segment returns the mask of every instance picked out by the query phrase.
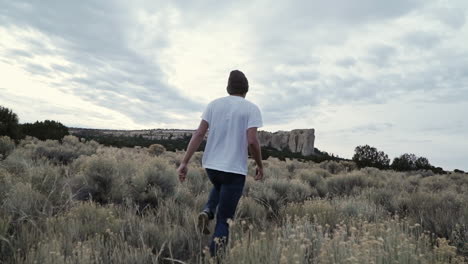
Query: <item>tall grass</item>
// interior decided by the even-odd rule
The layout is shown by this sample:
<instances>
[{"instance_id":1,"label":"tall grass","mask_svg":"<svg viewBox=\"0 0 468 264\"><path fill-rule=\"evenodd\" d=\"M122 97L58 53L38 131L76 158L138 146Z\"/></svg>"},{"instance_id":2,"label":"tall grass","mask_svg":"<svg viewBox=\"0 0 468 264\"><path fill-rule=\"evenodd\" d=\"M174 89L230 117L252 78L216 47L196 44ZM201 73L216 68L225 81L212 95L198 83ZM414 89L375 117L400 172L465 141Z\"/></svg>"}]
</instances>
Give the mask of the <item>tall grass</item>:
<instances>
[{"instance_id":1,"label":"tall grass","mask_svg":"<svg viewBox=\"0 0 468 264\"><path fill-rule=\"evenodd\" d=\"M191 163L187 181L179 184L175 170L184 153L163 151L156 154L145 149L120 149L101 146L94 142L86 142L69 135L61 141L42 142L30 137L15 146L10 145L0 161L0 263L216 263L206 255L210 237L200 234L196 228L197 215L205 203L211 186L200 163L202 154L198 153ZM468 255L468 179L466 174L457 173L438 175L424 171L403 173L366 168L358 170L352 162L330 162L318 163L271 159L265 161L266 180L258 182L249 177L232 226L232 236L225 255L220 257L222 263L466 263ZM254 162L249 162L250 176L254 171ZM4 145L11 141L1 139Z\"/></svg>"}]
</instances>

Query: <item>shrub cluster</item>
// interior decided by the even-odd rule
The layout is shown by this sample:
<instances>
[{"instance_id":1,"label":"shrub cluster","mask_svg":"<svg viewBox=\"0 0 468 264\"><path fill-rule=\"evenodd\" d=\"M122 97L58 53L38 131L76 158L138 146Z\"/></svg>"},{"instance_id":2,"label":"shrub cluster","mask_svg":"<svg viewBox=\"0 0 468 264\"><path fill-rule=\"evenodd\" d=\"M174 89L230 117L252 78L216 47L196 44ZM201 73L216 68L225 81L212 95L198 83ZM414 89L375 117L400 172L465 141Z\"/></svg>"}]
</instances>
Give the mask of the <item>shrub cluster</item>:
<instances>
[{"instance_id":1,"label":"shrub cluster","mask_svg":"<svg viewBox=\"0 0 468 264\"><path fill-rule=\"evenodd\" d=\"M202 253L210 238L200 234L196 228L197 214L206 201L211 186L200 163L201 154L192 160L186 183L178 183L176 169L184 153L165 151L156 156L144 149L103 147L95 142L86 141L67 135L62 141L40 141L30 137L23 140L0 163L0 259L1 263L80 263L84 262L129 263L211 263ZM259 182L248 176L243 196L238 207L236 219L232 224L231 241L222 263L335 263L339 260L351 263L462 263L468 255L468 209L468 179L464 173L437 174L429 170L404 172L357 167L353 162L326 161L319 163L271 158L265 161L265 181ZM254 162L249 162L249 176L254 174Z\"/></svg>"}]
</instances>

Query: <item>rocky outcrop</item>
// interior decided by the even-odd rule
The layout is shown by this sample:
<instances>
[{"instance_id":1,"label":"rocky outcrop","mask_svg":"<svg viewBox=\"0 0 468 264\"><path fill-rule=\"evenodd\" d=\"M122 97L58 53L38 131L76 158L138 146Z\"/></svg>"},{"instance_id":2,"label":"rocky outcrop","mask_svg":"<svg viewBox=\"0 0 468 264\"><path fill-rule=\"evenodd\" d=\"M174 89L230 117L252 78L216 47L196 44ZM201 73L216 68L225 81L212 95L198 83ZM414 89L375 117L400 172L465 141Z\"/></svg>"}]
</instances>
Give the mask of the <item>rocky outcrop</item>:
<instances>
[{"instance_id":1,"label":"rocky outcrop","mask_svg":"<svg viewBox=\"0 0 468 264\"><path fill-rule=\"evenodd\" d=\"M275 132L259 131L259 139L261 146L268 146L280 151L285 149L295 153L300 153L305 156L314 154L315 129L296 129L291 131L281 131ZM162 129L138 130L117 130L95 129L69 128L70 134L79 136L81 135L92 134L118 136L128 136L132 137L136 136L140 136L147 139L156 140L172 140L183 139L191 136L194 130Z\"/></svg>"},{"instance_id":2,"label":"rocky outcrop","mask_svg":"<svg viewBox=\"0 0 468 264\"><path fill-rule=\"evenodd\" d=\"M268 146L273 148L277 150L282 150L286 149L294 153L300 153L305 156L314 154L315 129L297 129L290 131L280 131L272 133L265 131L259 131L259 140L262 146Z\"/></svg>"}]
</instances>

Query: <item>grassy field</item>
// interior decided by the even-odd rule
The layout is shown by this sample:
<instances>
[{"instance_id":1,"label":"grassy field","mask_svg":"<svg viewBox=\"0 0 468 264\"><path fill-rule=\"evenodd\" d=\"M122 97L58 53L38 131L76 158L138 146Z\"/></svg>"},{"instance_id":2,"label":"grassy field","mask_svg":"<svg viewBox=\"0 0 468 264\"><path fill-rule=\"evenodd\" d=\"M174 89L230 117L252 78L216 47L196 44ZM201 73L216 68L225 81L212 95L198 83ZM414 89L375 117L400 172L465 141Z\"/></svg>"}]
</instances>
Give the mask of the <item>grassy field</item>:
<instances>
[{"instance_id":1,"label":"grassy field","mask_svg":"<svg viewBox=\"0 0 468 264\"><path fill-rule=\"evenodd\" d=\"M196 228L196 216L206 201L210 185L201 164L202 153L196 153L190 165L187 182L182 184L177 181L176 168L184 153L165 152L157 156L146 149L120 149L102 146L94 142L81 142L77 137L67 136L62 143L55 141L39 141L28 137L16 146L6 138L0 138L0 263L215 263L211 260L203 257L210 238L199 233ZM358 170L352 162L304 162L270 159L265 162L266 181L257 182L248 176L243 197L240 202L235 221L231 222L231 241L222 263L467 263L468 249L468 175L459 173L436 175L429 171L401 173L368 168ZM254 175L254 165L252 161L249 165L250 175Z\"/></svg>"}]
</instances>

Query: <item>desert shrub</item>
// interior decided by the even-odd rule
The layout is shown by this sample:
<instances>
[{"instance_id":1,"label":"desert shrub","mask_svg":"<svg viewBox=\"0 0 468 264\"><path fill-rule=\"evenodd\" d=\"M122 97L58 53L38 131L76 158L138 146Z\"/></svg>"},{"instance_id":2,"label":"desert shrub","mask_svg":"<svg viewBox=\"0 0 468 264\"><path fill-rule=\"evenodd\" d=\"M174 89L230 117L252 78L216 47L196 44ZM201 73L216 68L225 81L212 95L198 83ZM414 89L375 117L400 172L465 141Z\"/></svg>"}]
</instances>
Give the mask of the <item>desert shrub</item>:
<instances>
[{"instance_id":1,"label":"desert shrub","mask_svg":"<svg viewBox=\"0 0 468 264\"><path fill-rule=\"evenodd\" d=\"M156 159L144 164L131 180L131 191L133 199L142 206L151 205L156 207L159 201L173 195L177 184L177 178L175 169L170 166L167 162L161 159Z\"/></svg>"},{"instance_id":2,"label":"desert shrub","mask_svg":"<svg viewBox=\"0 0 468 264\"><path fill-rule=\"evenodd\" d=\"M411 193L419 190L421 183L421 175L417 174L415 175L411 175L404 179L404 182L401 182L401 186L398 187L398 189L404 189L406 192ZM395 193L395 190L391 190L394 191Z\"/></svg>"},{"instance_id":3,"label":"desert shrub","mask_svg":"<svg viewBox=\"0 0 468 264\"><path fill-rule=\"evenodd\" d=\"M47 201L47 197L32 188L31 184L26 184L20 182L13 185L3 201L2 206L8 214L14 217L14 219L18 219L23 220L36 218L41 215L46 215L50 214L50 209L49 205Z\"/></svg>"},{"instance_id":4,"label":"desert shrub","mask_svg":"<svg viewBox=\"0 0 468 264\"><path fill-rule=\"evenodd\" d=\"M122 220L117 217L117 212L115 207L109 206L104 207L92 202L81 202L70 208L67 212L66 212L55 217L48 219L48 227L50 233L61 234L68 234L70 241L84 241L96 234L104 235L110 231L114 233L118 233L122 224Z\"/></svg>"},{"instance_id":5,"label":"desert shrub","mask_svg":"<svg viewBox=\"0 0 468 264\"><path fill-rule=\"evenodd\" d=\"M291 180L276 178L268 179L264 182L265 188L271 188L276 194L279 204L286 202L291 202L296 201L305 200L306 198L311 196L312 192L309 186L298 180Z\"/></svg>"},{"instance_id":6,"label":"desert shrub","mask_svg":"<svg viewBox=\"0 0 468 264\"><path fill-rule=\"evenodd\" d=\"M395 194L394 190L386 188L380 188L376 189L371 189L367 191L366 191L364 195L368 197L368 199L377 205L380 206L390 213L394 214L398 213L399 206L398 204L397 197Z\"/></svg>"},{"instance_id":7,"label":"desert shrub","mask_svg":"<svg viewBox=\"0 0 468 264\"><path fill-rule=\"evenodd\" d=\"M289 215L295 219L300 219L305 217L314 223L318 225L323 226L333 227L340 222L340 213L336 207L326 200L316 199L312 199L314 200L309 200L302 203L291 203L281 208L279 216L280 215L284 221L285 221Z\"/></svg>"},{"instance_id":8,"label":"desert shrub","mask_svg":"<svg viewBox=\"0 0 468 264\"><path fill-rule=\"evenodd\" d=\"M331 200L331 203L335 205L338 209L343 217L341 221L347 224L351 222L356 221L356 219L363 220L370 222L376 222L384 218L388 213L382 207L377 205L371 201L362 196L355 197L348 197L337 199Z\"/></svg>"},{"instance_id":9,"label":"desert shrub","mask_svg":"<svg viewBox=\"0 0 468 264\"><path fill-rule=\"evenodd\" d=\"M1 165L6 171L14 176L16 181L28 182L29 181L28 176L28 172L31 167L32 167L32 163L30 159L25 158L17 149L11 153L5 160L1 161L0 162Z\"/></svg>"},{"instance_id":10,"label":"desert shrub","mask_svg":"<svg viewBox=\"0 0 468 264\"><path fill-rule=\"evenodd\" d=\"M448 175L447 176L453 189L458 193L463 194L461 193L466 193L466 191L468 188L468 175L460 173L453 173Z\"/></svg>"},{"instance_id":11,"label":"desert shrub","mask_svg":"<svg viewBox=\"0 0 468 264\"><path fill-rule=\"evenodd\" d=\"M117 160L111 157L98 156L94 156L88 159L87 159L83 169L84 185L74 187L75 192L81 193L79 196L83 198L89 198L100 203L116 202L120 202L123 198L122 188L126 186L123 185L123 180L118 169L119 166Z\"/></svg>"},{"instance_id":12,"label":"desert shrub","mask_svg":"<svg viewBox=\"0 0 468 264\"><path fill-rule=\"evenodd\" d=\"M159 187L161 194L165 197L172 195L174 192L175 187L177 183L177 178L175 170L168 165L164 160L155 160L143 168L142 172L146 180L147 185L151 187Z\"/></svg>"},{"instance_id":13,"label":"desert shrub","mask_svg":"<svg viewBox=\"0 0 468 264\"><path fill-rule=\"evenodd\" d=\"M324 197L327 195L328 191L326 183L325 178L331 177L331 174L326 170L319 168L315 168L311 169L303 169L299 171L298 172L298 178L309 185L312 189L312 196L317 196Z\"/></svg>"},{"instance_id":14,"label":"desert shrub","mask_svg":"<svg viewBox=\"0 0 468 264\"><path fill-rule=\"evenodd\" d=\"M179 186L176 191L174 195L174 201L178 204L187 206L192 207L194 207L195 203L194 199L193 198L194 194L185 186Z\"/></svg>"},{"instance_id":15,"label":"desert shrub","mask_svg":"<svg viewBox=\"0 0 468 264\"><path fill-rule=\"evenodd\" d=\"M281 200L278 193L264 183L252 182L249 188L249 196L259 203L264 206L268 209L269 213L276 213L284 202L284 200Z\"/></svg>"},{"instance_id":16,"label":"desert shrub","mask_svg":"<svg viewBox=\"0 0 468 264\"><path fill-rule=\"evenodd\" d=\"M12 186L13 183L12 176L7 170L0 167L0 201L3 201L6 196L6 195L10 190Z\"/></svg>"},{"instance_id":17,"label":"desert shrub","mask_svg":"<svg viewBox=\"0 0 468 264\"><path fill-rule=\"evenodd\" d=\"M316 173L316 170L302 170L298 171L298 178L309 185L311 187L315 187L322 182L323 182L324 177L319 173ZM323 171L327 173L329 172L325 171Z\"/></svg>"},{"instance_id":18,"label":"desert shrub","mask_svg":"<svg viewBox=\"0 0 468 264\"><path fill-rule=\"evenodd\" d=\"M242 197L239 203L238 208L236 214L236 218L240 220L246 220L250 223L253 223L257 225L263 225L267 217L268 212L266 208L262 205L257 202L253 199L249 197Z\"/></svg>"},{"instance_id":19,"label":"desert shrub","mask_svg":"<svg viewBox=\"0 0 468 264\"><path fill-rule=\"evenodd\" d=\"M150 155L158 156L162 154L166 151L165 147L159 144L153 144L148 147L148 153L152 154Z\"/></svg>"},{"instance_id":20,"label":"desert shrub","mask_svg":"<svg viewBox=\"0 0 468 264\"><path fill-rule=\"evenodd\" d=\"M358 169L358 167L356 163L352 161L340 161L340 163L346 170L348 172Z\"/></svg>"},{"instance_id":21,"label":"desert shrub","mask_svg":"<svg viewBox=\"0 0 468 264\"><path fill-rule=\"evenodd\" d=\"M208 178L205 173L203 169L199 168L193 168L188 171L187 176L186 183L187 181L187 186L192 193L196 195L206 192L208 188L206 187L211 186L208 182Z\"/></svg>"},{"instance_id":22,"label":"desert shrub","mask_svg":"<svg viewBox=\"0 0 468 264\"><path fill-rule=\"evenodd\" d=\"M272 179L267 179L264 183L264 184L267 188L271 188L277 195L278 199L283 200L285 200L289 193L290 189L290 181L286 179L276 178L270 178Z\"/></svg>"},{"instance_id":23,"label":"desert shrub","mask_svg":"<svg viewBox=\"0 0 468 264\"><path fill-rule=\"evenodd\" d=\"M333 174L337 174L341 172L345 171L348 169L344 165L339 162L335 161L324 161L319 164L319 167L326 170L330 173Z\"/></svg>"},{"instance_id":24,"label":"desert shrub","mask_svg":"<svg viewBox=\"0 0 468 264\"><path fill-rule=\"evenodd\" d=\"M62 144L58 141L54 140L39 141L36 146L34 152L34 157L39 158L43 157L55 162L65 164L67 164L76 159L82 155L90 156L89 155L95 154L99 145L97 142L93 141L82 143L77 137L69 135L62 138Z\"/></svg>"},{"instance_id":25,"label":"desert shrub","mask_svg":"<svg viewBox=\"0 0 468 264\"><path fill-rule=\"evenodd\" d=\"M358 193L362 188L370 187L374 185L374 183L368 179L365 175L358 171L356 171L346 174L341 174L331 177L326 180L328 190L330 194L335 195L350 195Z\"/></svg>"},{"instance_id":26,"label":"desert shrub","mask_svg":"<svg viewBox=\"0 0 468 264\"><path fill-rule=\"evenodd\" d=\"M47 197L49 203L53 206L62 206L67 204L70 200L71 195L71 191L67 184L63 169L59 167L53 166L46 161L38 164L33 168L29 170L32 187L39 192Z\"/></svg>"},{"instance_id":27,"label":"desert shrub","mask_svg":"<svg viewBox=\"0 0 468 264\"><path fill-rule=\"evenodd\" d=\"M458 224L466 227L468 216L468 210L466 210L466 201L461 196L451 192L430 193L424 192L416 192L402 196L399 200L400 213L409 217L414 221L422 225L424 229L430 230L432 232L441 237L451 238L452 232Z\"/></svg>"},{"instance_id":28,"label":"desert shrub","mask_svg":"<svg viewBox=\"0 0 468 264\"><path fill-rule=\"evenodd\" d=\"M315 190L315 188L313 192L312 190L308 185L301 181L296 179L294 179L289 182L289 188L288 192L286 196L286 201L289 202L298 202L303 201L312 196L317 196L318 194Z\"/></svg>"},{"instance_id":29,"label":"desert shrub","mask_svg":"<svg viewBox=\"0 0 468 264\"><path fill-rule=\"evenodd\" d=\"M200 166L200 167L202 166L203 152L195 152L193 156L192 157L191 162L194 164L196 164L196 166Z\"/></svg>"},{"instance_id":30,"label":"desert shrub","mask_svg":"<svg viewBox=\"0 0 468 264\"><path fill-rule=\"evenodd\" d=\"M7 136L0 136L0 160L4 159L14 150L15 146L15 144L13 140L12 140Z\"/></svg>"},{"instance_id":31,"label":"desert shrub","mask_svg":"<svg viewBox=\"0 0 468 264\"><path fill-rule=\"evenodd\" d=\"M436 193L447 189L451 187L452 183L448 177L446 177L439 175L435 175L437 176L433 176L422 178L421 181L421 190L424 191Z\"/></svg>"},{"instance_id":32,"label":"desert shrub","mask_svg":"<svg viewBox=\"0 0 468 264\"><path fill-rule=\"evenodd\" d=\"M0 222L0 261L4 260L6 256L11 256L9 255L13 254L10 242L9 241L10 236L8 232L10 228L11 221L11 217L7 215L6 215L2 213L4 212L0 211Z\"/></svg>"}]
</instances>

